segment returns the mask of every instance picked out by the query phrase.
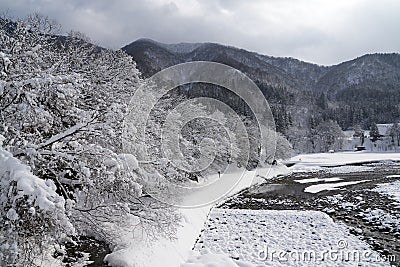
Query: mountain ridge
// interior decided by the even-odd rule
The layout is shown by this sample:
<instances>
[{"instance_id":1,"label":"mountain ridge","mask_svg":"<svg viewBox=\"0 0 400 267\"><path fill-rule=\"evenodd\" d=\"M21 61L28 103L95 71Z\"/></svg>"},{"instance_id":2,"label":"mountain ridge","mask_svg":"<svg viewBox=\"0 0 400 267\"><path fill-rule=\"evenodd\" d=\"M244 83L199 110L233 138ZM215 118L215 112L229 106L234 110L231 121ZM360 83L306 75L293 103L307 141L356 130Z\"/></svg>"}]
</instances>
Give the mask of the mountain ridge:
<instances>
[{"instance_id":1,"label":"mountain ridge","mask_svg":"<svg viewBox=\"0 0 400 267\"><path fill-rule=\"evenodd\" d=\"M277 123L281 132L285 133L291 125L297 124L302 129L307 123L313 125L321 121L332 120L337 121L344 130L359 124L366 128L370 126L372 122L381 123L390 123L394 121L400 121L400 75L400 53L382 53L366 54L338 64L327 66L306 62L290 57L277 57L265 55L230 46L213 43L191 43L165 44L149 39L140 39L123 47L122 50L131 55L137 63L137 67L145 78L150 76L163 69L181 63L196 61L211 61L228 65L241 71L251 78L258 86L265 96L270 104L276 117L281 116L283 121ZM380 99L373 96L382 96ZM198 96L198 91L193 94ZM216 93L210 92L211 96Z\"/></svg>"},{"instance_id":2,"label":"mountain ridge","mask_svg":"<svg viewBox=\"0 0 400 267\"><path fill-rule=\"evenodd\" d=\"M122 50L133 56L134 60L138 62L138 67L145 77L151 76L162 69L176 64L181 63L199 60L206 61L215 61L221 63L223 57L233 59L249 67L258 69L265 73L268 73L272 83L278 82L287 86L315 91L321 91L326 92L330 90L332 86L330 83L338 83L342 85L336 90L341 90L345 87L352 85L358 80L361 81L374 75L374 73L357 73L356 69L361 68L366 64L373 65L371 68L378 73L374 78L379 74L387 80L394 76L396 80L400 78L400 54L396 53L382 53L366 54L350 60L333 65L327 66L317 64L303 61L290 57L277 57L265 55L239 48L209 42L201 43L189 43L165 44L149 39L141 38L123 47ZM335 77L344 72L349 74L345 81L338 82ZM383 68L383 71L378 72L377 68ZM343 75L336 78L341 80ZM374 64L370 62L375 59Z\"/></svg>"}]
</instances>

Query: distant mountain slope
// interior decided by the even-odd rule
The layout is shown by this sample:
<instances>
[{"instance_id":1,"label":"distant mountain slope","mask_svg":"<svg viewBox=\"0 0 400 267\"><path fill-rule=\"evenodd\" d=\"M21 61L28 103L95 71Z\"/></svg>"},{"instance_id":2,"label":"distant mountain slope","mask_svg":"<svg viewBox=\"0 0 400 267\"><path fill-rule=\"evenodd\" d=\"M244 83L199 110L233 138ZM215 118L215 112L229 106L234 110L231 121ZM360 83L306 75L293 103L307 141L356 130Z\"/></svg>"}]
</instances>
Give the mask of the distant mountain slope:
<instances>
[{"instance_id":1,"label":"distant mountain slope","mask_svg":"<svg viewBox=\"0 0 400 267\"><path fill-rule=\"evenodd\" d=\"M171 51L162 46L155 42L147 39L141 39L128 45L123 48L122 49L126 52L133 57L137 64L137 66L141 73L147 77L152 75L161 70L170 66L180 63L184 61L178 54Z\"/></svg>"},{"instance_id":2,"label":"distant mountain slope","mask_svg":"<svg viewBox=\"0 0 400 267\"><path fill-rule=\"evenodd\" d=\"M138 64L139 69L145 77L151 76L158 71L166 67L185 62L196 61L211 61L228 64L242 71L256 80L263 80L269 84L279 84L302 89L313 83L324 73L325 67L321 67L317 65L303 62L290 58L276 58L264 56L259 54L236 48L213 43L198 43L162 44L149 39L140 39L122 48L126 52L131 55ZM312 75L306 75L310 70L314 70Z\"/></svg>"},{"instance_id":3,"label":"distant mountain slope","mask_svg":"<svg viewBox=\"0 0 400 267\"><path fill-rule=\"evenodd\" d=\"M397 86L400 91L400 54L392 54L375 54L365 55L349 61L330 67L329 71L324 74L317 82L316 87L320 90L326 92L335 93L355 85L358 85L376 83L384 85L392 85Z\"/></svg>"},{"instance_id":4,"label":"distant mountain slope","mask_svg":"<svg viewBox=\"0 0 400 267\"><path fill-rule=\"evenodd\" d=\"M151 75L163 68L179 63L200 60L212 61L239 65L246 74L254 76L260 76L256 79L263 80L268 80L270 84L278 83L301 89L323 92L343 90L353 85L369 81L380 82L384 84L398 84L400 80L400 55L395 53L391 54L371 54L362 56L355 59L332 66L322 66L301 61L296 59L290 58L271 57L228 46L212 43L193 43L165 44L159 43L149 39L140 39L122 48L136 60L139 68L146 77Z\"/></svg>"},{"instance_id":5,"label":"distant mountain slope","mask_svg":"<svg viewBox=\"0 0 400 267\"><path fill-rule=\"evenodd\" d=\"M313 90L317 90L316 85L320 78L325 75L329 71L330 67L322 66L301 61L297 59L291 58L272 57L263 55L259 55L260 58L265 61L274 66L278 67L283 70L289 75L293 77L302 81L306 87L306 89Z\"/></svg>"},{"instance_id":6,"label":"distant mountain slope","mask_svg":"<svg viewBox=\"0 0 400 267\"><path fill-rule=\"evenodd\" d=\"M400 119L400 55L396 53L390 54L369 54L332 66L322 66L290 58L272 57L229 46L213 43L198 43L162 44L149 39L140 39L122 48L122 49L132 56L144 77L148 77L165 68L180 63L194 61L211 61L226 64L242 71L255 81L273 107L276 117L280 116L282 112L287 114L281 119L288 121L277 124L295 124L304 127L310 119L315 117L319 120L333 119L338 122L344 130L356 124L361 124L367 128L373 120L379 123L388 123ZM284 132L288 125L279 130Z\"/></svg>"}]
</instances>

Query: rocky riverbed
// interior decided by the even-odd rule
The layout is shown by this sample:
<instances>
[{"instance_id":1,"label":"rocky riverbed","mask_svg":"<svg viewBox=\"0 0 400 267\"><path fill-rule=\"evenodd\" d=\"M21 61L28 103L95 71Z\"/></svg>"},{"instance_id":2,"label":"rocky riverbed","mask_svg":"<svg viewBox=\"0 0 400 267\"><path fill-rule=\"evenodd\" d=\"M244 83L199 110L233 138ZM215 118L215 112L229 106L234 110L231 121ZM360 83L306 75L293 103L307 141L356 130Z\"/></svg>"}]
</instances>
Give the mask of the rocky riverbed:
<instances>
[{"instance_id":1,"label":"rocky riverbed","mask_svg":"<svg viewBox=\"0 0 400 267\"><path fill-rule=\"evenodd\" d=\"M400 162L375 162L359 164L350 172L352 165L342 169L338 168L325 168L316 172L299 172L269 180L263 184L244 190L226 202L220 205L220 208L231 209L298 210L315 210L325 212L336 221L341 222L349 227L351 233L358 236L369 244L372 248L390 261L394 265L400 266L400 203L390 195L375 189L382 184L392 186L400 183Z\"/></svg>"}]
</instances>

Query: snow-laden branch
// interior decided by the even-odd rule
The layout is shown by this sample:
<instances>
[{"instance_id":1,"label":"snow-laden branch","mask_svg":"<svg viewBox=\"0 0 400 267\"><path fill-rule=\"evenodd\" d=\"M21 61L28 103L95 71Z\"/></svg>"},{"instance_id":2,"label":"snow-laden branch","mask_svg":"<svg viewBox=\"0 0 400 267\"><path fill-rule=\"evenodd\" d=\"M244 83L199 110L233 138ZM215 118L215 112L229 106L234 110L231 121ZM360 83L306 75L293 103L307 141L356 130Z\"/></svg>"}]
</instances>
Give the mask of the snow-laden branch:
<instances>
[{"instance_id":1,"label":"snow-laden branch","mask_svg":"<svg viewBox=\"0 0 400 267\"><path fill-rule=\"evenodd\" d=\"M49 146L66 138L67 137L71 136L80 131L84 128L86 127L96 119L96 117L93 118L87 122L83 123L78 123L75 125L60 133L53 136L45 142L39 145L39 149Z\"/></svg>"}]
</instances>

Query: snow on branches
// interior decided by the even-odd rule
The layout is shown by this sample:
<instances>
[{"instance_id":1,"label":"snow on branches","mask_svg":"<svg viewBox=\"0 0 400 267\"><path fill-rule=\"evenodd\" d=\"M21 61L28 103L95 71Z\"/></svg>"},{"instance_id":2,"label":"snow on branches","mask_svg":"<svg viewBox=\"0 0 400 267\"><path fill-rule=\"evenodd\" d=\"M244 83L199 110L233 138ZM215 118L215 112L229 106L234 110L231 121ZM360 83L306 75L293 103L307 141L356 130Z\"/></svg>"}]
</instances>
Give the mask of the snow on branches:
<instances>
[{"instance_id":1,"label":"snow on branches","mask_svg":"<svg viewBox=\"0 0 400 267\"><path fill-rule=\"evenodd\" d=\"M2 203L1 217L6 223L1 230L0 235L3 257L16 264L20 264L24 246L35 246L34 238L39 235L38 242L59 242L59 229L69 229L65 234L90 235L113 245L120 234L115 227L124 225L126 229L144 229L149 232L160 232L170 235L174 231L172 225L177 220L173 210L156 201L147 199L143 194L146 173L139 169L135 156L123 154L121 140L123 119L128 107L130 96L141 82L138 71L131 57L120 51L107 50L93 45L80 35L73 32L66 36L55 35L53 30L57 28L48 19L32 15L28 19L16 22L0 18L0 129L2 148L0 156L0 164ZM24 255L31 261L39 252L32 249L32 255ZM33 220L33 215L41 219Z\"/></svg>"},{"instance_id":2,"label":"snow on branches","mask_svg":"<svg viewBox=\"0 0 400 267\"><path fill-rule=\"evenodd\" d=\"M46 245L62 241L69 235L73 235L75 230L68 218L64 198L56 193L56 186L52 180L44 180L32 174L29 167L23 164L10 153L0 147L0 258L0 266L17 262L21 264L28 264L32 259L30 256L41 253L41 249Z\"/></svg>"}]
</instances>

